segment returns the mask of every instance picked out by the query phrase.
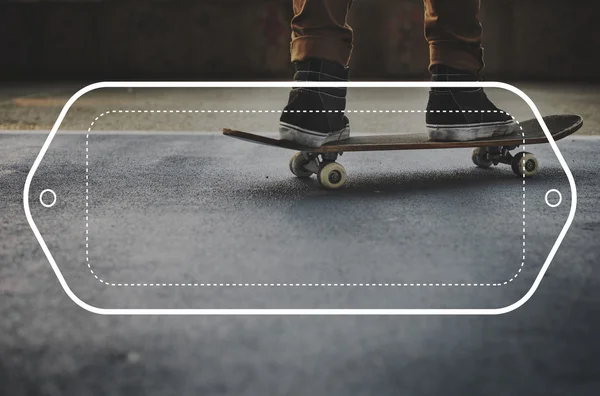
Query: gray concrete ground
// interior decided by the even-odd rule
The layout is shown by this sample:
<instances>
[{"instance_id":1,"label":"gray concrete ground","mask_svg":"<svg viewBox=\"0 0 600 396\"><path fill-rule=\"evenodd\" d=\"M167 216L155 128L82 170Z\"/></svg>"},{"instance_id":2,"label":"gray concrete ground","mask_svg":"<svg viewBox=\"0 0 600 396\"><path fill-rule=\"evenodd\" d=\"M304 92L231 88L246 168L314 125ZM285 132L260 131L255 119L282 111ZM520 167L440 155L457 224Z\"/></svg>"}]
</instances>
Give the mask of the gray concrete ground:
<instances>
[{"instance_id":1,"label":"gray concrete ground","mask_svg":"<svg viewBox=\"0 0 600 396\"><path fill-rule=\"evenodd\" d=\"M522 184L505 166L485 171L472 167L467 149L423 152L349 153L340 158L351 178L347 189L332 193L319 190L314 180L302 183L287 173L288 152L228 139L219 135L181 132L192 129L211 132L225 125L266 131L278 114L107 114L96 122L88 138L85 131L100 108L73 110L52 143L33 180L30 199L32 215L73 291L84 301L103 308L321 308L488 308L505 306L521 298L530 287L567 216L571 192L554 153L545 145L526 147L539 157L542 168L536 178L526 181L526 259L522 261ZM24 180L46 136L43 132L0 133L0 189L3 193L0 227L0 327L0 394L33 394L344 394L464 395L469 394L594 395L600 393L598 274L600 215L598 209L598 138L577 136L558 142L578 185L578 209L575 220L537 292L521 309L497 317L107 317L90 314L74 304L64 293L28 225L21 206ZM140 97L125 106L110 92L101 108L226 108L275 108L283 93L212 92L193 95L178 93ZM116 283L275 283L436 282L499 284L498 286L352 287L226 287L112 286ZM359 132L413 131L423 126L419 115L390 116L354 114L352 124ZM356 108L418 108L424 93L391 105L385 92L355 92ZM540 90L539 108L581 113L588 110L577 101L563 101ZM564 203L553 210L544 203L544 193L553 187L563 192ZM56 190L58 201L51 209L39 205L39 193L47 187ZM89 176L89 253L85 248L85 175ZM500 95L497 99L521 119L527 118L527 109ZM583 132L597 133L597 124L586 119ZM563 97L575 96L579 87L563 87ZM598 97L582 88L587 104ZM89 148L89 171L85 169L85 147ZM18 109L8 118L22 119ZM138 128L142 133L116 132Z\"/></svg>"}]
</instances>

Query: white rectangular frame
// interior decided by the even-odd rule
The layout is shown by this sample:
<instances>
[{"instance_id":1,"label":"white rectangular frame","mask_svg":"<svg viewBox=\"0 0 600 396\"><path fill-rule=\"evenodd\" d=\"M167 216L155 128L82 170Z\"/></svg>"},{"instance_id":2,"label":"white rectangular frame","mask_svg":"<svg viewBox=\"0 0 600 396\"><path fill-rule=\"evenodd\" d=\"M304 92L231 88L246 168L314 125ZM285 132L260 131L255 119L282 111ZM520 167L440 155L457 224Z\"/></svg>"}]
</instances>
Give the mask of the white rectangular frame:
<instances>
[{"instance_id":1,"label":"white rectangular frame","mask_svg":"<svg viewBox=\"0 0 600 396\"><path fill-rule=\"evenodd\" d=\"M497 315L510 312L520 307L533 296L573 221L577 204L577 193L574 178L567 164L534 102L521 90L509 84L498 82L364 82L318 82L274 81L269 82L100 82L86 86L73 95L65 104L27 176L23 193L24 210L29 224L66 294L80 307L90 312L103 315ZM514 93L526 102L539 122L551 146L566 174L571 188L571 208L567 220L535 280L526 294L513 304L501 308L485 309L113 309L96 307L86 303L77 297L69 287L38 229L32 218L29 202L29 193L32 179L69 109L83 95L94 90L105 88L290 88L292 87L337 87L360 88L398 88L465 87L501 88Z\"/></svg>"}]
</instances>

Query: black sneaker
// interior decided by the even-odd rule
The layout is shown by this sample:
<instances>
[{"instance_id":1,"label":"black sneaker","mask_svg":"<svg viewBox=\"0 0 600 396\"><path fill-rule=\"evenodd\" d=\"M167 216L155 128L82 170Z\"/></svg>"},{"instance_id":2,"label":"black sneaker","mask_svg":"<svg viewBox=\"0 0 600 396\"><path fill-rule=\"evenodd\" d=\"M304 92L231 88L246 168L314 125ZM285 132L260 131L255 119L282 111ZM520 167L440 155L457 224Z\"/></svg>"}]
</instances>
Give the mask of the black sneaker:
<instances>
[{"instance_id":1,"label":"black sneaker","mask_svg":"<svg viewBox=\"0 0 600 396\"><path fill-rule=\"evenodd\" d=\"M426 125L430 139L441 141L467 141L510 134L517 131L518 127L515 120L505 112L497 108L488 98L482 88L443 88L435 87L430 90L426 116ZM433 65L432 70L432 81L478 81L478 76L442 65Z\"/></svg>"},{"instance_id":2,"label":"black sneaker","mask_svg":"<svg viewBox=\"0 0 600 396\"><path fill-rule=\"evenodd\" d=\"M347 88L322 88L293 88L289 96L289 100L281 115L279 131L282 139L289 140L308 147L318 147L328 142L348 139L350 130L348 118L344 114L346 103L346 96ZM294 81L348 81L349 69L339 64L316 59L312 59L301 62L295 62L295 70Z\"/></svg>"}]
</instances>

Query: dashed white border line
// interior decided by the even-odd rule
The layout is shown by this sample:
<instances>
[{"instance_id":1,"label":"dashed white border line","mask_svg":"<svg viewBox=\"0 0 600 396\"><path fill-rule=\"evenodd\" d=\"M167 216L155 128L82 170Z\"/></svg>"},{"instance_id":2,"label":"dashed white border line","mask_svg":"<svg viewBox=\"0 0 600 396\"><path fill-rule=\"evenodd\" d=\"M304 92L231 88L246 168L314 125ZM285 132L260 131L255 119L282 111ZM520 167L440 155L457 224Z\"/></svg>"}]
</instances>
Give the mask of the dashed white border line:
<instances>
[{"instance_id":1,"label":"dashed white border line","mask_svg":"<svg viewBox=\"0 0 600 396\"><path fill-rule=\"evenodd\" d=\"M372 283L340 282L323 282L319 283L295 282L245 282L223 283L204 283L166 282L160 283L139 282L119 283L106 281L97 275L91 265L89 254L89 140L92 129L97 122L106 115L110 114L137 113L217 113L279 113L286 112L321 113L325 112L332 113L342 112L347 113L425 113L429 112L442 113L454 112L469 113L503 113L511 117L520 128L523 141L521 147L522 151L525 151L525 136L521 124L510 114L501 110L379 110L302 110L298 111L290 110L209 110L202 109L194 110L147 110L122 109L105 111L93 119L87 131L85 145L85 177L86 181L85 200L85 258L87 267L96 280L107 286L116 287L495 287L507 285L515 280L524 268L526 248L525 211L525 178L523 174L523 193L522 230L523 234L522 243L522 260L517 272L504 282L496 283L434 282L407 282L403 283L377 282Z\"/></svg>"},{"instance_id":2,"label":"dashed white border line","mask_svg":"<svg viewBox=\"0 0 600 396\"><path fill-rule=\"evenodd\" d=\"M577 194L575 180L567 164L534 102L521 90L509 84L489 81L480 82L308 82L281 81L277 82L101 82L86 86L73 95L64 106L34 163L28 175L24 186L23 199L24 210L30 226L66 294L80 307L93 313L105 315L497 315L510 312L520 307L531 298L539 286L566 234L573 221L577 205ZM33 177L68 111L76 100L88 92L103 88L291 88L293 87L338 87L361 88L420 88L443 87L500 88L515 93L528 104L541 126L568 179L571 191L571 206L568 218L534 282L528 291L517 301L502 308L466 309L462 308L440 309L124 309L102 308L91 305L83 301L70 289L32 217L29 202L29 192Z\"/></svg>"}]
</instances>

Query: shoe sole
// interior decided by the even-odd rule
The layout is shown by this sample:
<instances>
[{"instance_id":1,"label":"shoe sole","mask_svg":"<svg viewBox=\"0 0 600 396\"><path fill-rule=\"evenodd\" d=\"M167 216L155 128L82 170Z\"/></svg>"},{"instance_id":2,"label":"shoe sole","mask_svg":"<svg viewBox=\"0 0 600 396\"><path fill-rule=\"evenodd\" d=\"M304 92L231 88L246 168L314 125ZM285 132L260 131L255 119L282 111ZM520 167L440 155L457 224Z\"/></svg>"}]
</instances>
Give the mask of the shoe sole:
<instances>
[{"instance_id":1,"label":"shoe sole","mask_svg":"<svg viewBox=\"0 0 600 396\"><path fill-rule=\"evenodd\" d=\"M327 134L323 134L318 132L306 130L286 123L280 123L279 134L281 139L291 141L300 145L313 148L319 147L327 143L337 141L348 139L350 135L350 127L348 126L341 130Z\"/></svg>"},{"instance_id":2,"label":"shoe sole","mask_svg":"<svg viewBox=\"0 0 600 396\"><path fill-rule=\"evenodd\" d=\"M504 136L514 132L518 129L515 120L509 120L504 122L456 125L450 126L426 124L429 137L431 140L442 141L468 141L488 138L498 136Z\"/></svg>"}]
</instances>

